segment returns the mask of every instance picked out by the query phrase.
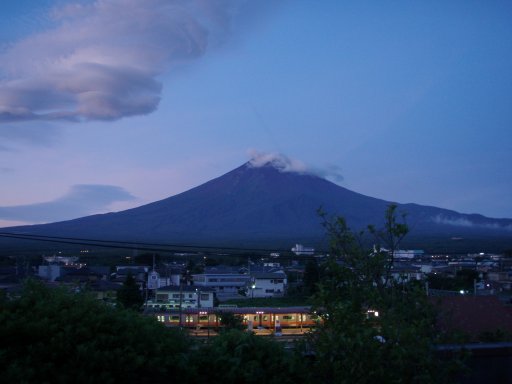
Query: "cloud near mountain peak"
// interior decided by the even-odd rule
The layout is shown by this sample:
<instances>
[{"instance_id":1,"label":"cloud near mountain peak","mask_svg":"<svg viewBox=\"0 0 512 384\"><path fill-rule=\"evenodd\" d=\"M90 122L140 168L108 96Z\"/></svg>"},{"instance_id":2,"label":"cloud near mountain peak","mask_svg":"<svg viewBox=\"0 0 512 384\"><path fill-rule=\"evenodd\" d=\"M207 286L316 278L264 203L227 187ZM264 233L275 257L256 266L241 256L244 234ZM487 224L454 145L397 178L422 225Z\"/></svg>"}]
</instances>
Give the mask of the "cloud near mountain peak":
<instances>
[{"instance_id":1,"label":"cloud near mountain peak","mask_svg":"<svg viewBox=\"0 0 512 384\"><path fill-rule=\"evenodd\" d=\"M249 162L250 166L257 168L265 166L272 166L282 172L310 173L308 169L305 164L298 160L292 159L282 154L276 153L263 153L252 151L250 153L251 158Z\"/></svg>"},{"instance_id":2,"label":"cloud near mountain peak","mask_svg":"<svg viewBox=\"0 0 512 384\"><path fill-rule=\"evenodd\" d=\"M270 153L265 153L252 150L248 152L251 158L248 163L249 166L256 168L266 166L272 166L281 172L292 172L302 174L308 174L324 178L336 183L341 183L344 179L341 173L341 168L336 165L330 165L322 167L311 167L299 160L293 159L283 154L274 152Z\"/></svg>"}]
</instances>

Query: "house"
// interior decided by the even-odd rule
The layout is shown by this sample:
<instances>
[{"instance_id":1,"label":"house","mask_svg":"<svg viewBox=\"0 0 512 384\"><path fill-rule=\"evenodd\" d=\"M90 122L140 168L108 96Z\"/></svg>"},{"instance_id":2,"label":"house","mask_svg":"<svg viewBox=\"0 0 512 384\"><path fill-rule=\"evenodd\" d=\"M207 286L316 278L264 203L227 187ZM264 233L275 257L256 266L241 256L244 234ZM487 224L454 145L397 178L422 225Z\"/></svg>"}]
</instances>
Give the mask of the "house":
<instances>
[{"instance_id":1,"label":"house","mask_svg":"<svg viewBox=\"0 0 512 384\"><path fill-rule=\"evenodd\" d=\"M395 250L393 253L393 257L396 259L411 259L420 258L424 255L424 251L422 250L402 250L398 249L400 250Z\"/></svg>"},{"instance_id":2,"label":"house","mask_svg":"<svg viewBox=\"0 0 512 384\"><path fill-rule=\"evenodd\" d=\"M37 276L41 278L42 279L50 281L54 281L62 275L63 266L54 264L49 264L51 265L42 265L38 266L38 269Z\"/></svg>"},{"instance_id":3,"label":"house","mask_svg":"<svg viewBox=\"0 0 512 384\"><path fill-rule=\"evenodd\" d=\"M144 287L147 282L147 275L149 271L149 266L116 266L116 272L111 274L110 281L121 284L125 282L128 276L131 275L135 279L137 283L141 288Z\"/></svg>"},{"instance_id":4,"label":"house","mask_svg":"<svg viewBox=\"0 0 512 384\"><path fill-rule=\"evenodd\" d=\"M218 270L217 272L211 272L200 274L196 274L192 275L193 285L197 288L201 289L206 288L210 288L214 290L219 300L239 297L241 291L245 291L251 277L247 274L236 273L229 270L227 271Z\"/></svg>"},{"instance_id":5,"label":"house","mask_svg":"<svg viewBox=\"0 0 512 384\"><path fill-rule=\"evenodd\" d=\"M215 292L213 288L207 287L197 287L184 285L180 286L172 285L157 289L154 293L154 297L146 302L146 308L151 309L159 310L172 309L187 308L213 308L214 304Z\"/></svg>"},{"instance_id":6,"label":"house","mask_svg":"<svg viewBox=\"0 0 512 384\"><path fill-rule=\"evenodd\" d=\"M72 265L70 264L66 265L62 264L51 264L47 265L38 265L38 276L42 279L52 282L56 281L67 282L81 282L90 280L94 280L102 278L101 274L96 272L83 264L80 265L76 264Z\"/></svg>"},{"instance_id":7,"label":"house","mask_svg":"<svg viewBox=\"0 0 512 384\"><path fill-rule=\"evenodd\" d=\"M281 271L277 272L257 273L251 273L251 280L247 287L246 293L248 297L254 298L269 297L281 297L284 295L287 285L287 277L285 273Z\"/></svg>"},{"instance_id":8,"label":"house","mask_svg":"<svg viewBox=\"0 0 512 384\"><path fill-rule=\"evenodd\" d=\"M415 266L407 264L394 263L391 268L390 272L392 277L396 282L403 283L416 280L421 280L424 278L424 274L421 270L421 266Z\"/></svg>"},{"instance_id":9,"label":"house","mask_svg":"<svg viewBox=\"0 0 512 384\"><path fill-rule=\"evenodd\" d=\"M512 271L489 271L487 274L487 279L491 282L498 286L500 290L504 290L508 291L512 289Z\"/></svg>"},{"instance_id":10,"label":"house","mask_svg":"<svg viewBox=\"0 0 512 384\"><path fill-rule=\"evenodd\" d=\"M147 287L151 290L171 285L180 285L183 274L182 268L173 267L165 266L160 268L154 269L148 273Z\"/></svg>"},{"instance_id":11,"label":"house","mask_svg":"<svg viewBox=\"0 0 512 384\"><path fill-rule=\"evenodd\" d=\"M111 304L115 304L117 301L117 292L123 285L100 279L95 281L90 282L87 287L87 291L93 294L97 299L105 302Z\"/></svg>"},{"instance_id":12,"label":"house","mask_svg":"<svg viewBox=\"0 0 512 384\"><path fill-rule=\"evenodd\" d=\"M102 276L94 271L87 267L78 268L74 267L61 267L61 275L54 280L56 281L66 283L74 283L78 284L83 283L87 283L95 281L100 280Z\"/></svg>"}]
</instances>

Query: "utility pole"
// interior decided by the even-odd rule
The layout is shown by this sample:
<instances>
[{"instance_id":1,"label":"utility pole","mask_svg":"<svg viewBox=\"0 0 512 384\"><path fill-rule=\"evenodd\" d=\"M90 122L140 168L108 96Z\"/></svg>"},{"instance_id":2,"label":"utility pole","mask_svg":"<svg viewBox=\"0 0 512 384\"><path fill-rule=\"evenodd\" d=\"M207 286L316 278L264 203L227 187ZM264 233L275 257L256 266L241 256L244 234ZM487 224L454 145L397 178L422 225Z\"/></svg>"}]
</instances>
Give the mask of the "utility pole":
<instances>
[{"instance_id":1,"label":"utility pole","mask_svg":"<svg viewBox=\"0 0 512 384\"><path fill-rule=\"evenodd\" d=\"M196 287L196 291L197 305L198 310L201 307L200 298L201 291L197 288Z\"/></svg>"},{"instance_id":2,"label":"utility pole","mask_svg":"<svg viewBox=\"0 0 512 384\"><path fill-rule=\"evenodd\" d=\"M181 329L182 325L182 295L183 297L182 290L182 283L180 278L180 285L179 302L179 326Z\"/></svg>"}]
</instances>

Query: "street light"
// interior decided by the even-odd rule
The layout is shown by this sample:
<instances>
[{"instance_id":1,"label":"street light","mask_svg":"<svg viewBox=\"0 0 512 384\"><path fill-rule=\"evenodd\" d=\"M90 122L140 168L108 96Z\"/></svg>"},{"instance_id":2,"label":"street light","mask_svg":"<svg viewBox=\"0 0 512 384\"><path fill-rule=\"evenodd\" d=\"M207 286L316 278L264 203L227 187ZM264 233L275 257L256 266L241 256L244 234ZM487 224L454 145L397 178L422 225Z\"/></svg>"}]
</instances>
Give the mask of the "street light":
<instances>
[{"instance_id":1,"label":"street light","mask_svg":"<svg viewBox=\"0 0 512 384\"><path fill-rule=\"evenodd\" d=\"M196 289L195 292L196 290L197 304L197 308L200 308L201 307L200 298L200 293L201 293L198 289L197 287Z\"/></svg>"}]
</instances>

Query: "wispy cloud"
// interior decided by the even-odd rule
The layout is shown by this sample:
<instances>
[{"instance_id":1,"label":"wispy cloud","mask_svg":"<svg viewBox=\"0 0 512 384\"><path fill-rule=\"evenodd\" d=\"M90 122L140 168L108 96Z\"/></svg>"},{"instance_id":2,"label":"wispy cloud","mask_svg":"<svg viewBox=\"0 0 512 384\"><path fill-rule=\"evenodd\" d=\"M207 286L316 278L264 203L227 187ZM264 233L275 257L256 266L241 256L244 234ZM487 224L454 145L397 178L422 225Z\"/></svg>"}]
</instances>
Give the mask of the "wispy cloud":
<instances>
[{"instance_id":1,"label":"wispy cloud","mask_svg":"<svg viewBox=\"0 0 512 384\"><path fill-rule=\"evenodd\" d=\"M249 153L250 158L249 166L256 167L260 167L270 165L283 172L293 172L301 174L310 174L330 180L336 183L343 181L343 177L341 173L341 168L336 165L331 165L323 167L314 167L308 166L304 163L302 161L290 158L285 155L275 152L269 153L259 152L255 150L250 150Z\"/></svg>"},{"instance_id":2,"label":"wispy cloud","mask_svg":"<svg viewBox=\"0 0 512 384\"><path fill-rule=\"evenodd\" d=\"M343 175L342 174L342 168L336 165L329 165L322 168L313 168L312 172L318 176L324 178L328 179L336 183L341 183L344 179Z\"/></svg>"},{"instance_id":3,"label":"wispy cloud","mask_svg":"<svg viewBox=\"0 0 512 384\"><path fill-rule=\"evenodd\" d=\"M113 203L121 201L128 201L136 198L121 187L108 185L74 185L67 194L55 200L47 202L25 205L0 207L0 219L32 223L52 222L70 219L107 211L109 206Z\"/></svg>"},{"instance_id":4,"label":"wispy cloud","mask_svg":"<svg viewBox=\"0 0 512 384\"><path fill-rule=\"evenodd\" d=\"M492 229L505 230L512 231L512 224L507 224L501 225L495 220L492 222L478 222L472 221L468 218L464 217L451 217L440 214L432 217L432 221L436 223L460 227L473 228L479 228Z\"/></svg>"},{"instance_id":5,"label":"wispy cloud","mask_svg":"<svg viewBox=\"0 0 512 384\"><path fill-rule=\"evenodd\" d=\"M53 10L51 14L54 21L53 27L13 44L0 54L0 123L12 123L24 121L66 121L113 120L128 116L147 114L155 110L159 103L162 85L157 78L176 64L202 56L210 46L222 41L229 30L231 21L241 1L229 0L97 0L91 3L74 3Z\"/></svg>"},{"instance_id":6,"label":"wispy cloud","mask_svg":"<svg viewBox=\"0 0 512 384\"><path fill-rule=\"evenodd\" d=\"M309 173L307 166L302 162L298 160L290 158L282 154L276 153L269 153L259 152L254 150L250 150L249 154L251 158L249 162L249 165L256 168L264 166L271 165L283 172Z\"/></svg>"}]
</instances>

